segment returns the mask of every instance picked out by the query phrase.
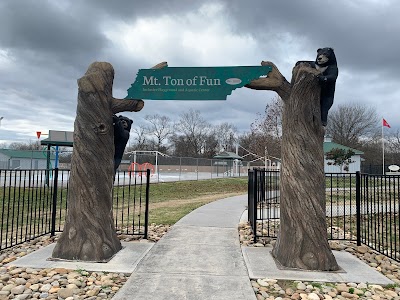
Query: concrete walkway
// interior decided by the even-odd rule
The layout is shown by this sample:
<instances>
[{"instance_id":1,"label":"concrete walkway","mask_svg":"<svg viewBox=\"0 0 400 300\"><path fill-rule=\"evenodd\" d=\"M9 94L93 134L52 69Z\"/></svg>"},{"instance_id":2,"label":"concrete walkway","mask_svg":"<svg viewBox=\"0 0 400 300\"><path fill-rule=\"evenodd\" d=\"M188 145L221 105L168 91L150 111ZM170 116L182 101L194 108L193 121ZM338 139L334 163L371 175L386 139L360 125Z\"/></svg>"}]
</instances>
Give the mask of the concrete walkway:
<instances>
[{"instance_id":1,"label":"concrete walkway","mask_svg":"<svg viewBox=\"0 0 400 300\"><path fill-rule=\"evenodd\" d=\"M83 269L90 271L101 271L133 273L128 280L113 298L113 300L224 300L256 300L249 278L268 278L288 280L300 280L334 282L364 282L380 284L389 284L393 282L346 251L333 251L339 265L343 269L339 272L315 272L285 269L279 269L272 258L269 247L241 247L239 241L238 224L243 217L247 201L247 195L219 200L200 207L184 217L161 239L156 244L147 242L133 242L123 243L124 248L112 259L106 263L50 260L54 243L7 264L19 267Z\"/></svg>"},{"instance_id":2,"label":"concrete walkway","mask_svg":"<svg viewBox=\"0 0 400 300\"><path fill-rule=\"evenodd\" d=\"M391 284L390 280L349 253L333 251L342 272L313 272L297 270L286 270L278 269L270 253L271 249L267 247L256 248L240 246L238 232L238 224L243 217L247 202L247 195L219 200L198 208L178 221L167 234L151 248L147 255L138 264L131 276L118 293L114 296L113 300L229 300L255 300L256 297L251 286L250 278L266 278L334 282L364 282L383 284Z\"/></svg>"},{"instance_id":3,"label":"concrete walkway","mask_svg":"<svg viewBox=\"0 0 400 300\"><path fill-rule=\"evenodd\" d=\"M149 252L139 264L129 279L112 300L125 300L179 300L183 299L198 300L221 300L225 299L234 300L255 300L256 298L250 283L249 276L240 246L237 227L241 216L246 207L247 195L216 201L199 208L187 215L174 225L170 231L159 241L155 244Z\"/></svg>"}]
</instances>

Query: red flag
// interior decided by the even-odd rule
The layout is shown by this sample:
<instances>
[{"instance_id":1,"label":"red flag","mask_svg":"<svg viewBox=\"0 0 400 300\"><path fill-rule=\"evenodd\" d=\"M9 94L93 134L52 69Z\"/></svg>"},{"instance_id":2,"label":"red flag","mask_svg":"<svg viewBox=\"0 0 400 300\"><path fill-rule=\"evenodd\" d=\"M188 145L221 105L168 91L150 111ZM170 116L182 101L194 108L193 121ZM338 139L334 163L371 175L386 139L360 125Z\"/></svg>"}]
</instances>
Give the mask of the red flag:
<instances>
[{"instance_id":1,"label":"red flag","mask_svg":"<svg viewBox=\"0 0 400 300\"><path fill-rule=\"evenodd\" d=\"M385 126L389 128L391 128L388 122L384 119L383 120L383 126Z\"/></svg>"},{"instance_id":2,"label":"red flag","mask_svg":"<svg viewBox=\"0 0 400 300\"><path fill-rule=\"evenodd\" d=\"M36 133L38 140L40 137L41 133L42 132L38 131Z\"/></svg>"}]
</instances>

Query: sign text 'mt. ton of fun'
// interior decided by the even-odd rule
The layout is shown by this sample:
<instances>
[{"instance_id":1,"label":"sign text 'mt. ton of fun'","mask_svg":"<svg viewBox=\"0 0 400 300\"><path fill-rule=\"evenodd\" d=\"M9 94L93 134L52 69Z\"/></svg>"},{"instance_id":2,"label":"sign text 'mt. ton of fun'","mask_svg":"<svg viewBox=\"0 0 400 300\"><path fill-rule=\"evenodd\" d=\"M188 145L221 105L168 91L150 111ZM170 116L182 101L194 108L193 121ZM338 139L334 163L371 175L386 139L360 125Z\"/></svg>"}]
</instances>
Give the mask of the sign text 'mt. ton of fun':
<instances>
[{"instance_id":1,"label":"sign text 'mt. ton of fun'","mask_svg":"<svg viewBox=\"0 0 400 300\"><path fill-rule=\"evenodd\" d=\"M262 76L266 76L273 69L269 66L237 66L233 67L167 67L160 69L140 69L138 73L135 81L128 90L128 94L127 99L169 100L226 100L227 95L231 94L232 90L242 87L251 81Z\"/></svg>"}]
</instances>

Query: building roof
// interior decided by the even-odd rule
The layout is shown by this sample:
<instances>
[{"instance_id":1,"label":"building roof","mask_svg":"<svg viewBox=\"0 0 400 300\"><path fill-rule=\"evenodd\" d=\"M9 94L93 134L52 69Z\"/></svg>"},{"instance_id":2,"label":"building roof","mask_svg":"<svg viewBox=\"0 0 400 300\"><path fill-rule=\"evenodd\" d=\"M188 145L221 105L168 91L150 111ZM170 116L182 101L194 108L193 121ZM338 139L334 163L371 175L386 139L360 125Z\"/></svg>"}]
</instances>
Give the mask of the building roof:
<instances>
[{"instance_id":1,"label":"building roof","mask_svg":"<svg viewBox=\"0 0 400 300\"><path fill-rule=\"evenodd\" d=\"M356 155L361 155L365 153L359 150L342 145L331 141L326 141L323 143L323 147L324 153L325 154L333 149L337 148L342 149L347 151L348 150L352 150L355 154Z\"/></svg>"},{"instance_id":2,"label":"building roof","mask_svg":"<svg viewBox=\"0 0 400 300\"><path fill-rule=\"evenodd\" d=\"M36 150L24 150L4 149L0 149L0 153L14 159L17 158L36 159L47 159L47 152L46 150L42 151ZM51 159L55 159L54 153L50 155Z\"/></svg>"},{"instance_id":3,"label":"building roof","mask_svg":"<svg viewBox=\"0 0 400 300\"><path fill-rule=\"evenodd\" d=\"M49 137L45 139L41 140L41 145L56 146L68 146L72 147L73 145L73 132L67 131L63 131L49 130Z\"/></svg>"},{"instance_id":4,"label":"building roof","mask_svg":"<svg viewBox=\"0 0 400 300\"><path fill-rule=\"evenodd\" d=\"M243 160L243 158L235 153L233 152L232 152L225 151L218 154L213 157L215 159L225 159L232 160L236 159Z\"/></svg>"}]
</instances>

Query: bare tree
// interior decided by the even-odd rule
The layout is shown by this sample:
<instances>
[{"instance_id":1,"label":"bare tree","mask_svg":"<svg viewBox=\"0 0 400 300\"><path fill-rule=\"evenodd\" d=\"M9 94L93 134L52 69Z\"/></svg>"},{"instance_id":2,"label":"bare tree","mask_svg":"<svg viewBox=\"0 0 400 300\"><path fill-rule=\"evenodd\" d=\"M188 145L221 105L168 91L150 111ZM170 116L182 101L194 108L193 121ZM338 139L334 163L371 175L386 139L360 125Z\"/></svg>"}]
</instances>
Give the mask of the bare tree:
<instances>
[{"instance_id":1,"label":"bare tree","mask_svg":"<svg viewBox=\"0 0 400 300\"><path fill-rule=\"evenodd\" d=\"M38 141L29 141L28 143L18 142L12 142L9 146L10 149L21 150L40 150L40 142Z\"/></svg>"},{"instance_id":2,"label":"bare tree","mask_svg":"<svg viewBox=\"0 0 400 300\"><path fill-rule=\"evenodd\" d=\"M10 148L8 149L21 150L25 150L26 146L26 144L25 143L17 142L13 142L11 143L10 143L8 147Z\"/></svg>"},{"instance_id":3,"label":"bare tree","mask_svg":"<svg viewBox=\"0 0 400 300\"><path fill-rule=\"evenodd\" d=\"M396 130L391 130L385 137L386 142L385 151L385 164L391 164L400 165L400 130L398 129ZM380 153L379 157L382 162L382 147L381 142L379 146Z\"/></svg>"},{"instance_id":4,"label":"bare tree","mask_svg":"<svg viewBox=\"0 0 400 300\"><path fill-rule=\"evenodd\" d=\"M213 134L216 138L218 143L218 147L217 151L225 150L226 151L234 151L235 147L236 139L237 129L234 125L227 122L223 123L215 126L214 131L213 129Z\"/></svg>"},{"instance_id":5,"label":"bare tree","mask_svg":"<svg viewBox=\"0 0 400 300\"><path fill-rule=\"evenodd\" d=\"M379 136L379 123L377 114L375 109L364 104L356 103L351 103L347 104L338 105L329 113L329 120L327 128L327 132L332 138L336 142L340 144L355 148L359 147L370 138Z\"/></svg>"},{"instance_id":6,"label":"bare tree","mask_svg":"<svg viewBox=\"0 0 400 300\"><path fill-rule=\"evenodd\" d=\"M283 107L283 103L280 97L275 97L271 104L267 104L263 115L259 115L259 116L251 125L252 131L257 131L264 134L280 140L282 136L282 121Z\"/></svg>"},{"instance_id":7,"label":"bare tree","mask_svg":"<svg viewBox=\"0 0 400 300\"><path fill-rule=\"evenodd\" d=\"M250 150L255 153L254 148L254 138L251 132L244 132L238 136L238 142L240 146L239 149L239 155L243 156L243 155L247 154L241 147Z\"/></svg>"},{"instance_id":8,"label":"bare tree","mask_svg":"<svg viewBox=\"0 0 400 300\"><path fill-rule=\"evenodd\" d=\"M186 136L174 134L171 137L172 150L172 154L176 156L187 157L193 156L192 152L193 153L187 146L189 142Z\"/></svg>"},{"instance_id":9,"label":"bare tree","mask_svg":"<svg viewBox=\"0 0 400 300\"><path fill-rule=\"evenodd\" d=\"M218 144L219 144L215 130L210 130L210 131L204 138L201 151L201 156L208 158L212 158L214 156L218 153L219 153Z\"/></svg>"},{"instance_id":10,"label":"bare tree","mask_svg":"<svg viewBox=\"0 0 400 300\"><path fill-rule=\"evenodd\" d=\"M173 139L175 141L184 141L185 145L187 149L187 154L195 157L200 155L205 141L210 129L210 124L201 116L200 111L191 109L189 111L182 114L179 121L175 126L176 133Z\"/></svg>"},{"instance_id":11,"label":"bare tree","mask_svg":"<svg viewBox=\"0 0 400 300\"><path fill-rule=\"evenodd\" d=\"M131 129L133 133L132 138L134 142L134 146L135 150L144 150L148 149L146 147L148 130L147 126L143 124L140 124L136 125Z\"/></svg>"},{"instance_id":12,"label":"bare tree","mask_svg":"<svg viewBox=\"0 0 400 300\"><path fill-rule=\"evenodd\" d=\"M399 152L400 146L400 131L398 128L396 131L392 131L390 135L388 136L387 137L388 140L387 147L390 152Z\"/></svg>"},{"instance_id":13,"label":"bare tree","mask_svg":"<svg viewBox=\"0 0 400 300\"><path fill-rule=\"evenodd\" d=\"M282 125L283 103L280 97L275 97L271 104L267 104L263 115L259 114L258 118L251 124L251 130L256 146L254 149L259 156L264 156L266 154L276 157L280 157L281 150L282 134Z\"/></svg>"},{"instance_id":14,"label":"bare tree","mask_svg":"<svg viewBox=\"0 0 400 300\"><path fill-rule=\"evenodd\" d=\"M173 126L172 122L170 118L166 116L163 116L156 114L152 115L146 115L145 119L151 124L148 128L148 132L149 134L154 136L156 140L155 145L156 143L156 150L159 151L163 145L163 144L173 132Z\"/></svg>"},{"instance_id":15,"label":"bare tree","mask_svg":"<svg viewBox=\"0 0 400 300\"><path fill-rule=\"evenodd\" d=\"M363 151L365 153L362 155L363 159L362 166L365 171L369 173L377 173L376 169L380 173L382 169L382 143L381 138L376 139L371 138L363 142L363 146L356 149ZM388 155L386 160L389 164L391 160L391 155ZM371 166L380 166L377 168L373 167L371 170Z\"/></svg>"},{"instance_id":16,"label":"bare tree","mask_svg":"<svg viewBox=\"0 0 400 300\"><path fill-rule=\"evenodd\" d=\"M282 130L282 162L280 192L281 203L280 214L280 230L272 253L278 262L285 267L313 270L321 270L330 271L339 269L328 243L325 216L325 185L323 145L324 131L321 120L320 95L320 88L317 77L320 73L309 65L302 63L293 68L292 80L290 84L282 75L274 64L270 62L262 62L262 65L272 66L272 70L267 77L252 81L247 87L258 90L271 90L276 91L284 103Z\"/></svg>"}]
</instances>

